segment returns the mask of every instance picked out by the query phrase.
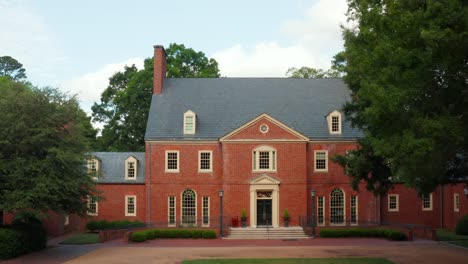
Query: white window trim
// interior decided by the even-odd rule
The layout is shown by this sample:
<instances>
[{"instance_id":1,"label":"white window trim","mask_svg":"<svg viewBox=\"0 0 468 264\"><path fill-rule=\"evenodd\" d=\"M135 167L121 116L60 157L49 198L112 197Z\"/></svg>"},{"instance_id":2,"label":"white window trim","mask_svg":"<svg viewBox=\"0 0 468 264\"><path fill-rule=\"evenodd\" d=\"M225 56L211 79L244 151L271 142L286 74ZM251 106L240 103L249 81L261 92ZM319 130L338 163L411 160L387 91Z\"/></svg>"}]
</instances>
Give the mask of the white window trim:
<instances>
[{"instance_id":1,"label":"white window trim","mask_svg":"<svg viewBox=\"0 0 468 264\"><path fill-rule=\"evenodd\" d=\"M388 194L387 197L387 208L388 212L399 212L399 194ZM390 197L395 197L396 201L396 208L390 208Z\"/></svg>"},{"instance_id":2,"label":"white window trim","mask_svg":"<svg viewBox=\"0 0 468 264\"><path fill-rule=\"evenodd\" d=\"M175 227L177 222L177 218L176 201L177 200L176 196L172 196L168 196L167 204L168 212L167 210L168 216L168 227ZM172 225L170 222L170 198L172 197L174 200L174 222Z\"/></svg>"},{"instance_id":3,"label":"white window trim","mask_svg":"<svg viewBox=\"0 0 468 264\"><path fill-rule=\"evenodd\" d=\"M88 210L87 209L87 214L91 216L98 216L98 201L95 201L96 207L95 213L93 213ZM88 202L87 200L88 208L88 209L90 208L91 200L92 199L89 195L88 198Z\"/></svg>"},{"instance_id":4,"label":"white window trim","mask_svg":"<svg viewBox=\"0 0 468 264\"><path fill-rule=\"evenodd\" d=\"M201 198L202 212L202 217L201 221L202 223L202 227L209 227L210 225L210 198L209 196L205 196ZM208 199L208 223L206 224L204 224L204 215L203 215L205 207L204 209L203 199L206 198Z\"/></svg>"},{"instance_id":5,"label":"white window trim","mask_svg":"<svg viewBox=\"0 0 468 264\"><path fill-rule=\"evenodd\" d=\"M93 178L91 179L97 180L100 168L100 160L95 158L92 158L87 160L87 173L90 174L94 174L90 176ZM94 172L94 173L89 170L91 170L91 166L92 162L94 162L96 167L96 172Z\"/></svg>"},{"instance_id":6,"label":"white window trim","mask_svg":"<svg viewBox=\"0 0 468 264\"><path fill-rule=\"evenodd\" d=\"M166 150L165 153L165 172L168 173L178 173L180 168L180 154L178 150ZM168 169L168 154L171 153L177 153L177 169Z\"/></svg>"},{"instance_id":7,"label":"white window trim","mask_svg":"<svg viewBox=\"0 0 468 264\"><path fill-rule=\"evenodd\" d=\"M326 218L327 220L326 213L326 196L318 196L318 197L322 197L323 199L323 222L321 223L318 222L318 210L317 213L317 226L325 226L326 224ZM317 197L317 209L319 208L319 200Z\"/></svg>"},{"instance_id":8,"label":"white window trim","mask_svg":"<svg viewBox=\"0 0 468 264\"><path fill-rule=\"evenodd\" d=\"M195 134L196 132L196 115L193 111L189 110L184 113L183 130L184 134ZM189 131L186 126L186 121L187 117L192 117L193 119L193 130Z\"/></svg>"},{"instance_id":9,"label":"white window trim","mask_svg":"<svg viewBox=\"0 0 468 264\"><path fill-rule=\"evenodd\" d=\"M135 180L137 179L138 171L138 160L132 156L129 156L125 161L125 180ZM134 177L132 178L128 177L129 162L130 163L133 162L134 164Z\"/></svg>"},{"instance_id":10,"label":"white window trim","mask_svg":"<svg viewBox=\"0 0 468 264\"><path fill-rule=\"evenodd\" d=\"M257 172L276 172L278 164L277 163L277 156L278 154L275 148L268 146L259 146L252 151L252 161L253 159L252 167L252 171ZM259 152L269 152L270 159L269 160L269 168L271 169L261 169L259 168L260 162L260 157ZM274 155L272 154L275 153Z\"/></svg>"},{"instance_id":11,"label":"white window trim","mask_svg":"<svg viewBox=\"0 0 468 264\"><path fill-rule=\"evenodd\" d=\"M358 204L359 200L358 195L352 195L350 198L350 225L355 226L357 226L359 223L359 209ZM351 222L351 207L352 197L355 197L356 201L356 222L354 223Z\"/></svg>"},{"instance_id":12,"label":"white window trim","mask_svg":"<svg viewBox=\"0 0 468 264\"><path fill-rule=\"evenodd\" d=\"M198 167L198 171L202 173L208 172L212 172L213 170L213 152L210 150L201 150L200 152L199 150ZM201 166L201 157L202 153L209 153L210 155L210 169L202 169Z\"/></svg>"},{"instance_id":13,"label":"white window trim","mask_svg":"<svg viewBox=\"0 0 468 264\"><path fill-rule=\"evenodd\" d=\"M317 172L328 172L328 150L314 150L314 171ZM325 169L317 169L317 165L316 160L317 162L317 157L316 157L318 152L325 152Z\"/></svg>"},{"instance_id":14,"label":"white window trim","mask_svg":"<svg viewBox=\"0 0 468 264\"><path fill-rule=\"evenodd\" d=\"M422 210L425 211L432 211L433 209L433 195L431 192L429 195L430 206L429 208L425 208L424 206L424 202L422 197L421 199L422 205Z\"/></svg>"},{"instance_id":15,"label":"white window trim","mask_svg":"<svg viewBox=\"0 0 468 264\"><path fill-rule=\"evenodd\" d=\"M125 198L125 216L136 216L137 214L137 199L136 195L126 195ZM130 198L134 198L134 213L129 213L128 210L128 204L129 206L128 199Z\"/></svg>"},{"instance_id":16,"label":"white window trim","mask_svg":"<svg viewBox=\"0 0 468 264\"><path fill-rule=\"evenodd\" d=\"M454 205L454 212L459 212L460 210L460 198L459 193L454 193L453 199ZM458 204L457 202L458 199Z\"/></svg>"},{"instance_id":17,"label":"white window trim","mask_svg":"<svg viewBox=\"0 0 468 264\"><path fill-rule=\"evenodd\" d=\"M70 219L69 214L66 214L64 217L64 226L68 226L70 223Z\"/></svg>"},{"instance_id":18,"label":"white window trim","mask_svg":"<svg viewBox=\"0 0 468 264\"><path fill-rule=\"evenodd\" d=\"M347 221L346 214L347 207L346 200L346 195L345 191L340 188L335 188L341 190L343 194L343 223L340 224L336 223L331 223L331 213L329 217L330 226L346 226ZM333 192L334 188L329 194L329 206L331 212L331 192Z\"/></svg>"},{"instance_id":19,"label":"white window trim","mask_svg":"<svg viewBox=\"0 0 468 264\"><path fill-rule=\"evenodd\" d=\"M196 199L198 196L197 192L193 189L186 189L182 191L180 195L180 202L181 200L180 207L180 224L184 226L188 226L193 224L189 224L183 223L183 204L184 200L183 193L187 190L192 190L195 194L195 222L193 225L193 226L197 226L198 220L198 205Z\"/></svg>"},{"instance_id":20,"label":"white window trim","mask_svg":"<svg viewBox=\"0 0 468 264\"><path fill-rule=\"evenodd\" d=\"M336 110L332 112L327 116L327 121L330 135L331 134L342 134L342 114L338 111ZM338 129L338 131L332 131L332 117L338 117L339 124Z\"/></svg>"}]
</instances>

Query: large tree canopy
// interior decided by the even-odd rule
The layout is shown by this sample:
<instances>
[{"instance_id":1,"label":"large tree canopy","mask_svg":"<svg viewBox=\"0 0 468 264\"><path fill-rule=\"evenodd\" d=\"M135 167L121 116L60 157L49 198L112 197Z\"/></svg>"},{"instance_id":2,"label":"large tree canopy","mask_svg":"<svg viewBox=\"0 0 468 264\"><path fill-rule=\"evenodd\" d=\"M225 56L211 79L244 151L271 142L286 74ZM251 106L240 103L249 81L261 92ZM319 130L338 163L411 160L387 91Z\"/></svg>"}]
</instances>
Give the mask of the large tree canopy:
<instances>
[{"instance_id":1,"label":"large tree canopy","mask_svg":"<svg viewBox=\"0 0 468 264\"><path fill-rule=\"evenodd\" d=\"M75 98L66 96L54 89L45 89L31 88L27 84L15 82L5 77L0 77L0 112L2 116L0 120L0 211L7 211L14 212L24 210L33 210L40 213L50 210L57 212L82 214L86 212L86 198L88 194L94 192L94 182L87 174L84 168L84 155L87 150L87 138L89 134L90 121L79 107Z\"/></svg>"},{"instance_id":2,"label":"large tree canopy","mask_svg":"<svg viewBox=\"0 0 468 264\"><path fill-rule=\"evenodd\" d=\"M101 96L101 101L99 104L95 103L92 108L94 121L105 123L101 137L98 138L97 149L105 151L144 151L144 137L151 99L153 83L153 69L154 67L153 58L147 58L144 63L144 69L138 70L135 66L125 67L123 72L119 72L115 74L110 78L108 86ZM167 78L185 77L200 78L215 78L220 76L217 62L213 59L208 59L204 53L195 51L182 45L176 44L170 44L166 50L167 70Z\"/></svg>"},{"instance_id":3,"label":"large tree canopy","mask_svg":"<svg viewBox=\"0 0 468 264\"><path fill-rule=\"evenodd\" d=\"M7 76L16 81L18 81L26 79L25 69L24 69L22 64L20 63L15 59L9 56L0 56L0 76Z\"/></svg>"},{"instance_id":4,"label":"large tree canopy","mask_svg":"<svg viewBox=\"0 0 468 264\"><path fill-rule=\"evenodd\" d=\"M348 0L348 17L351 27L344 29L345 50L342 54L346 61L343 67L346 74L345 80L352 92L352 101L344 106L345 115L353 124L364 132L365 138L360 149L338 159L350 176L356 179L363 179L371 183L368 187L378 192L388 190L388 176L386 167L396 179L414 188L420 193L432 192L438 185L458 180L467 176L468 141L468 41L468 9L465 1L459 0L436 1L356 0Z\"/></svg>"}]
</instances>

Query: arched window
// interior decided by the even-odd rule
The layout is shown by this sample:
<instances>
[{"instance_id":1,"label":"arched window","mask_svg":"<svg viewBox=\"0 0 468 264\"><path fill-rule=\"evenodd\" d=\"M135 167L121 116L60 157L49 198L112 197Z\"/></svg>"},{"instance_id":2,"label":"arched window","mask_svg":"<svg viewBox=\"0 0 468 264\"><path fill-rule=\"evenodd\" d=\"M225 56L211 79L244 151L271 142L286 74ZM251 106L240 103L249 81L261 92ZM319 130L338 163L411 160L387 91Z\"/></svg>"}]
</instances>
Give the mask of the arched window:
<instances>
[{"instance_id":1,"label":"arched window","mask_svg":"<svg viewBox=\"0 0 468 264\"><path fill-rule=\"evenodd\" d=\"M330 197L330 223L333 224L344 224L345 215L344 200L344 195L342 190L338 189L335 189L331 192Z\"/></svg>"},{"instance_id":2,"label":"arched window","mask_svg":"<svg viewBox=\"0 0 468 264\"><path fill-rule=\"evenodd\" d=\"M182 218L182 224L196 224L196 195L194 191L190 189L186 189L182 194L182 212L181 216Z\"/></svg>"},{"instance_id":3,"label":"arched window","mask_svg":"<svg viewBox=\"0 0 468 264\"><path fill-rule=\"evenodd\" d=\"M184 130L184 134L195 134L196 128L196 115L193 111L189 110L188 111L184 113L184 125L183 123Z\"/></svg>"}]
</instances>

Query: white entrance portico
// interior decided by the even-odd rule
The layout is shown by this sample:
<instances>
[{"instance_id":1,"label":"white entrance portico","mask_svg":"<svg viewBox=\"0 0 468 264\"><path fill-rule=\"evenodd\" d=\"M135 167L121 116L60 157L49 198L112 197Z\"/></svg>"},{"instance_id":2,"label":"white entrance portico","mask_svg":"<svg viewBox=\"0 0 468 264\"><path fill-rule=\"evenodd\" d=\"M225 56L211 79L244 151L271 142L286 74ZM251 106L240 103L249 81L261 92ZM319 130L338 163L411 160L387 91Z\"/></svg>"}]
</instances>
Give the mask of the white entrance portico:
<instances>
[{"instance_id":1,"label":"white entrance portico","mask_svg":"<svg viewBox=\"0 0 468 264\"><path fill-rule=\"evenodd\" d=\"M279 186L280 182L276 179L265 174L263 174L255 178L250 181L250 227L256 227L264 225L266 226L279 227Z\"/></svg>"}]
</instances>

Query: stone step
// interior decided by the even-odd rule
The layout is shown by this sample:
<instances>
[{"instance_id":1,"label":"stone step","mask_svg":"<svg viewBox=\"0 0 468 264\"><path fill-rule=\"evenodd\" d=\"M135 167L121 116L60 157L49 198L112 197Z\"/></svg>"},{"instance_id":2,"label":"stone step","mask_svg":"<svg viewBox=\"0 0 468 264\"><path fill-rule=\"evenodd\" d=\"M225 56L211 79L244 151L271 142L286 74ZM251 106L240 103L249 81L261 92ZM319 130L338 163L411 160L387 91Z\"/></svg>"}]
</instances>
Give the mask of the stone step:
<instances>
[{"instance_id":1,"label":"stone step","mask_svg":"<svg viewBox=\"0 0 468 264\"><path fill-rule=\"evenodd\" d=\"M306 239L311 238L306 235L301 227L288 227L266 228L257 228L247 227L245 228L230 228L230 235L225 239Z\"/></svg>"}]
</instances>

